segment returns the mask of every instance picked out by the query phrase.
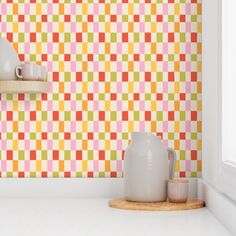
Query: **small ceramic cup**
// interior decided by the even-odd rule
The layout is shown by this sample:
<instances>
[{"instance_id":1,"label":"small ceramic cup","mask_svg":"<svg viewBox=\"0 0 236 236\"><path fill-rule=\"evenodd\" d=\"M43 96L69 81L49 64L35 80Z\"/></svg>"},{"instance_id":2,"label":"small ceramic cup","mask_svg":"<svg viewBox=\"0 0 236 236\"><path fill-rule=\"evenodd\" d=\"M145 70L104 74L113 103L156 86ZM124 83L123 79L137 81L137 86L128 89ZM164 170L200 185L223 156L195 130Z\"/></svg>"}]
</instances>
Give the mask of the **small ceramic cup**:
<instances>
[{"instance_id":1,"label":"small ceramic cup","mask_svg":"<svg viewBox=\"0 0 236 236\"><path fill-rule=\"evenodd\" d=\"M47 67L45 66L38 66L38 71L39 69L38 76L38 80L43 81L45 81L47 78Z\"/></svg>"},{"instance_id":2,"label":"small ceramic cup","mask_svg":"<svg viewBox=\"0 0 236 236\"><path fill-rule=\"evenodd\" d=\"M173 180L168 180L168 198L169 202L180 203L184 203L187 201L188 197L188 180L182 179L171 179Z\"/></svg>"},{"instance_id":3,"label":"small ceramic cup","mask_svg":"<svg viewBox=\"0 0 236 236\"><path fill-rule=\"evenodd\" d=\"M16 74L19 79L28 80L38 80L39 76L39 68L40 66L36 64L32 64L32 63L30 64L23 64L16 67L15 70Z\"/></svg>"}]
</instances>

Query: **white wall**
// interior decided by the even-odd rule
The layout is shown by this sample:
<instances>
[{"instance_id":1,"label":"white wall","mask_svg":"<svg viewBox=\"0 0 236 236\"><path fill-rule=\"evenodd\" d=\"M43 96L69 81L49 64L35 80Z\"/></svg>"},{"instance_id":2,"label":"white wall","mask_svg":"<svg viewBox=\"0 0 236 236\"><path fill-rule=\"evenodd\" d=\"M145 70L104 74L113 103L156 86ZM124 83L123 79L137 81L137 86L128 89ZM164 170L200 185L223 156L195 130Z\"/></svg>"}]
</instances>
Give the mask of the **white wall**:
<instances>
[{"instance_id":1,"label":"white wall","mask_svg":"<svg viewBox=\"0 0 236 236\"><path fill-rule=\"evenodd\" d=\"M212 185L217 188L218 186L217 176L218 169L219 147L219 143L218 139L220 134L219 132L218 125L219 120L218 115L218 108L219 110L218 101L219 79L219 50L220 43L219 40L219 32L218 32L220 23L219 12L220 0L202 0L203 16L203 61L203 106L203 134L202 132L203 145L202 149L203 173L202 172L203 179Z\"/></svg>"}]
</instances>

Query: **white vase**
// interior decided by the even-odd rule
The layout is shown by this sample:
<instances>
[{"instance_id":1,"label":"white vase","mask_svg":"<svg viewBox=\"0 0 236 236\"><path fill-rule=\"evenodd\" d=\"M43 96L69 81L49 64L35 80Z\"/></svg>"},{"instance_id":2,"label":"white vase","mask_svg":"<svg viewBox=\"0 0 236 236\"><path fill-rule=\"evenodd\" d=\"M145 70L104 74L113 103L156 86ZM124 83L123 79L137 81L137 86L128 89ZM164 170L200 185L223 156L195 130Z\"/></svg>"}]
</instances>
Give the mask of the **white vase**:
<instances>
[{"instance_id":1,"label":"white vase","mask_svg":"<svg viewBox=\"0 0 236 236\"><path fill-rule=\"evenodd\" d=\"M163 145L160 138L150 133L135 132L131 134L131 142L125 152L124 174L125 186L125 194L126 200L130 201L145 202L154 202L165 201L167 198L167 183L168 179L172 179L174 175L175 167L175 154L174 150L169 148L167 150ZM168 151L170 154L170 163L168 163Z\"/></svg>"},{"instance_id":2,"label":"white vase","mask_svg":"<svg viewBox=\"0 0 236 236\"><path fill-rule=\"evenodd\" d=\"M0 41L0 80L16 80L17 78L15 71L16 65L17 67L20 63L20 61L18 55L15 50L12 46L5 38L1 38Z\"/></svg>"}]
</instances>

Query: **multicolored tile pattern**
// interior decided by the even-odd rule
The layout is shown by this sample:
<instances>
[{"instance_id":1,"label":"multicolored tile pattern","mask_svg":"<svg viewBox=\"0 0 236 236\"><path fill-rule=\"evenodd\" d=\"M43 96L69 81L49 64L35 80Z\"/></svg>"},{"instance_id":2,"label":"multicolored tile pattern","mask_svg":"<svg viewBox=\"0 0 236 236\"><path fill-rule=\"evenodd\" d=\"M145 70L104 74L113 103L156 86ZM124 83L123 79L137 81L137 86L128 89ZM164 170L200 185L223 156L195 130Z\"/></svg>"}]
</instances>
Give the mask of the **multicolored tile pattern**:
<instances>
[{"instance_id":1,"label":"multicolored tile pattern","mask_svg":"<svg viewBox=\"0 0 236 236\"><path fill-rule=\"evenodd\" d=\"M10 41L18 52L22 61L39 63L48 66L48 78L51 83L51 92L47 94L0 94L0 177L122 177L122 158L130 138L130 132L135 131L153 132L162 137L165 145L175 148L178 158L176 168L176 176L187 177L195 177L201 175L201 0L162 0L130 1L126 0L72 1L38 1L34 0L6 1L0 2L0 35Z\"/></svg>"}]
</instances>

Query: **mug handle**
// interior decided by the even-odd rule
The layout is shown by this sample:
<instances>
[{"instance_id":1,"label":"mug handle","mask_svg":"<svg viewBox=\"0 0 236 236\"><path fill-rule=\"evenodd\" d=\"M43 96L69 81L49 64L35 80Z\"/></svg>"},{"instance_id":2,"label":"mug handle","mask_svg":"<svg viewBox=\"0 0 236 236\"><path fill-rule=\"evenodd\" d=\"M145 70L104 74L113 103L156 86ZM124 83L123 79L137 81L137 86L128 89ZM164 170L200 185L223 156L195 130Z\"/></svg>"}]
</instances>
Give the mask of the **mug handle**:
<instances>
[{"instance_id":1,"label":"mug handle","mask_svg":"<svg viewBox=\"0 0 236 236\"><path fill-rule=\"evenodd\" d=\"M175 170L176 156L175 150L171 148L168 148L168 153L170 154L170 158L169 171L169 179L173 179L174 177Z\"/></svg>"},{"instance_id":2,"label":"mug handle","mask_svg":"<svg viewBox=\"0 0 236 236\"><path fill-rule=\"evenodd\" d=\"M24 77L21 75L22 67L20 66L16 66L15 70L16 76L20 79L22 79Z\"/></svg>"}]
</instances>

